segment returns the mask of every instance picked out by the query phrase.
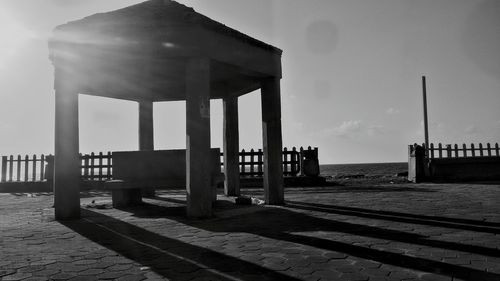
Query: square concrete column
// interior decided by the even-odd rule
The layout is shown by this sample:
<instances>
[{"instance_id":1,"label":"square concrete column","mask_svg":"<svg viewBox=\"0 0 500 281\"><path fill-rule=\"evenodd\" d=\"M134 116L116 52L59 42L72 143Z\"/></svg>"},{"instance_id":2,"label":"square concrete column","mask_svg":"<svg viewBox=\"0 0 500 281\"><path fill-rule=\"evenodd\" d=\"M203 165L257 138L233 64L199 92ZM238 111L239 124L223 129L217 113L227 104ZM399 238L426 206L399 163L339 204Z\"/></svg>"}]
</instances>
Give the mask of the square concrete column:
<instances>
[{"instance_id":1,"label":"square concrete column","mask_svg":"<svg viewBox=\"0 0 500 281\"><path fill-rule=\"evenodd\" d=\"M154 150L154 142L153 119L153 101L140 101L139 104L139 151L149 151Z\"/></svg>"},{"instance_id":2,"label":"square concrete column","mask_svg":"<svg viewBox=\"0 0 500 281\"><path fill-rule=\"evenodd\" d=\"M223 149L225 182L224 183L224 191L226 196L240 196L240 184L239 161L239 139L238 116L238 96L231 96L223 99Z\"/></svg>"},{"instance_id":3,"label":"square concrete column","mask_svg":"<svg viewBox=\"0 0 500 281\"><path fill-rule=\"evenodd\" d=\"M192 58L188 60L186 68L186 135L186 177L187 199L187 216L196 218L212 216L212 195L210 160L210 60L205 58Z\"/></svg>"},{"instance_id":4,"label":"square concrete column","mask_svg":"<svg viewBox=\"0 0 500 281\"><path fill-rule=\"evenodd\" d=\"M282 140L281 117L280 88L280 82L279 78L264 79L261 83L261 98L262 114L263 136L264 168L264 174L263 183L265 195L265 200L267 204L279 205L284 203L284 196L282 164Z\"/></svg>"},{"instance_id":5,"label":"square concrete column","mask_svg":"<svg viewBox=\"0 0 500 281\"><path fill-rule=\"evenodd\" d=\"M141 100L143 101L139 101L139 151L150 151L154 150L154 140L153 117L153 102L151 101ZM142 189L142 196L151 198L155 197L155 188L149 188L147 189ZM136 198L133 200L132 201L136 201L140 202L142 198Z\"/></svg>"},{"instance_id":6,"label":"square concrete column","mask_svg":"<svg viewBox=\"0 0 500 281\"><path fill-rule=\"evenodd\" d=\"M78 102L78 91L67 79L56 71L55 96L55 140L54 163L54 196L55 218L58 220L76 219L80 217L80 177L81 173L80 168L79 141Z\"/></svg>"}]
</instances>

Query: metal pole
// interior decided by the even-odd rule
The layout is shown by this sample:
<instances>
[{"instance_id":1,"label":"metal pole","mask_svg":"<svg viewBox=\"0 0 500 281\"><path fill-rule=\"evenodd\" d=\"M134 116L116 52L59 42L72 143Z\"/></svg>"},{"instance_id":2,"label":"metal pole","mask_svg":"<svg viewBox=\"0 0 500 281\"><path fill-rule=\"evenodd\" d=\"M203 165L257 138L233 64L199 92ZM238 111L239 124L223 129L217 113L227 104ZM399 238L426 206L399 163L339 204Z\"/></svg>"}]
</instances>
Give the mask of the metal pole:
<instances>
[{"instance_id":1,"label":"metal pole","mask_svg":"<svg viewBox=\"0 0 500 281\"><path fill-rule=\"evenodd\" d=\"M425 142L425 153L427 159L428 157L429 140L428 131L428 125L427 106L426 87L426 77L422 75L423 98L423 102L424 118L424 122Z\"/></svg>"}]
</instances>

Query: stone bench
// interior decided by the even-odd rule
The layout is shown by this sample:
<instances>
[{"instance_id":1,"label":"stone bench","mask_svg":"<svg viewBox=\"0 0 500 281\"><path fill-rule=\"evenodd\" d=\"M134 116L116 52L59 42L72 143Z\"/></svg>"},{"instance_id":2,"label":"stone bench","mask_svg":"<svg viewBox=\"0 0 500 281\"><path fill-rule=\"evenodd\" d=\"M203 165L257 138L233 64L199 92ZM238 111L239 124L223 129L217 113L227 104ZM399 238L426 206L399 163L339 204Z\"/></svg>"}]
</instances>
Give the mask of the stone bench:
<instances>
[{"instance_id":1,"label":"stone bench","mask_svg":"<svg viewBox=\"0 0 500 281\"><path fill-rule=\"evenodd\" d=\"M122 207L142 203L142 189L176 189L186 187L186 150L180 149L178 150L134 151L113 152L113 179L104 183L103 189L111 191L113 204L114 207ZM207 187L212 189L212 201L216 200L216 191L218 185L224 182L224 176L221 172L220 149L211 149L211 159L210 163L211 175L211 186Z\"/></svg>"}]
</instances>

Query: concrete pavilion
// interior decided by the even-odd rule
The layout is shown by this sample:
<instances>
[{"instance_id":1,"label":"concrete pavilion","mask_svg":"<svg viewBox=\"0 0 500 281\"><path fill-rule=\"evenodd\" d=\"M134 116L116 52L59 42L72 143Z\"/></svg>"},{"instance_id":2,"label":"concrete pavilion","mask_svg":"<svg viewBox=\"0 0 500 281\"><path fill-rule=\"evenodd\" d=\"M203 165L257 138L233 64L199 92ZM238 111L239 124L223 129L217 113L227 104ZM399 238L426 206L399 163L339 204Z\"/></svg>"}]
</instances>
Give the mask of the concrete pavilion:
<instances>
[{"instance_id":1,"label":"concrete pavilion","mask_svg":"<svg viewBox=\"0 0 500 281\"><path fill-rule=\"evenodd\" d=\"M265 199L268 204L283 204L281 108L280 102L281 50L243 34L196 12L191 8L169 0L151 0L142 3L107 13L97 14L58 26L49 42L50 57L55 69L55 162L54 185L56 219L80 218L79 182L80 176L78 112L78 94L108 97L138 102L139 114L139 150L153 150L153 102L166 101L186 101L186 162L187 214L194 217L211 216L210 179L206 176L210 146L210 99L223 99L225 191L226 195L239 195L238 140L238 97L261 88L264 161L264 179Z\"/></svg>"}]
</instances>

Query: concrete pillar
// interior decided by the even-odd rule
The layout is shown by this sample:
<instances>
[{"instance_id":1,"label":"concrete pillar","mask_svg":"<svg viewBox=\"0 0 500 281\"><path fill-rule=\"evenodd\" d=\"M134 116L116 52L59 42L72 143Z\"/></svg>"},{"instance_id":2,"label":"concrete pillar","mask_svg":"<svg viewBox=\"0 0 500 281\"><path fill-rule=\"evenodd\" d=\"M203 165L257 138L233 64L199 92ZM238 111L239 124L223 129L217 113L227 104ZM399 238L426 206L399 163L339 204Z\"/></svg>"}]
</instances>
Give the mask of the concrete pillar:
<instances>
[{"instance_id":1,"label":"concrete pillar","mask_svg":"<svg viewBox=\"0 0 500 281\"><path fill-rule=\"evenodd\" d=\"M153 102L144 100L139 102L139 151L150 151L154 150L154 141L153 118ZM149 188L147 189L142 189L142 197L155 198L155 188ZM141 198L136 198L131 201L135 201L139 200Z\"/></svg>"},{"instance_id":2,"label":"concrete pillar","mask_svg":"<svg viewBox=\"0 0 500 281\"><path fill-rule=\"evenodd\" d=\"M264 79L261 83L261 98L262 114L263 136L264 168L264 176L263 183L265 195L265 200L267 204L279 205L284 203L284 196L282 164L282 141L281 118L280 89L280 82L279 78Z\"/></svg>"},{"instance_id":3,"label":"concrete pillar","mask_svg":"<svg viewBox=\"0 0 500 281\"><path fill-rule=\"evenodd\" d=\"M54 196L55 218L58 220L76 219L80 217L80 199L79 195L80 189L80 173L79 139L78 104L78 90L71 84L70 80L65 77L56 70L55 97L55 140L54 163L54 181L53 185L54 191Z\"/></svg>"},{"instance_id":4,"label":"concrete pillar","mask_svg":"<svg viewBox=\"0 0 500 281\"><path fill-rule=\"evenodd\" d=\"M139 104L139 151L149 151L154 150L154 142L153 119L153 101L140 101Z\"/></svg>"},{"instance_id":5,"label":"concrete pillar","mask_svg":"<svg viewBox=\"0 0 500 281\"><path fill-rule=\"evenodd\" d=\"M212 197L210 159L210 60L205 58L192 58L187 62L186 71L186 142L186 177L187 199L187 215L190 217L208 217L212 216Z\"/></svg>"},{"instance_id":6,"label":"concrete pillar","mask_svg":"<svg viewBox=\"0 0 500 281\"><path fill-rule=\"evenodd\" d=\"M224 191L226 196L240 196L240 184L239 161L239 140L238 117L238 96L232 96L223 99L223 144L224 166L225 181L224 184Z\"/></svg>"}]
</instances>

